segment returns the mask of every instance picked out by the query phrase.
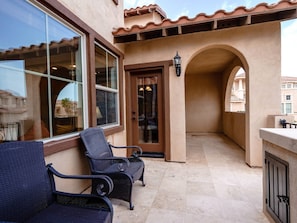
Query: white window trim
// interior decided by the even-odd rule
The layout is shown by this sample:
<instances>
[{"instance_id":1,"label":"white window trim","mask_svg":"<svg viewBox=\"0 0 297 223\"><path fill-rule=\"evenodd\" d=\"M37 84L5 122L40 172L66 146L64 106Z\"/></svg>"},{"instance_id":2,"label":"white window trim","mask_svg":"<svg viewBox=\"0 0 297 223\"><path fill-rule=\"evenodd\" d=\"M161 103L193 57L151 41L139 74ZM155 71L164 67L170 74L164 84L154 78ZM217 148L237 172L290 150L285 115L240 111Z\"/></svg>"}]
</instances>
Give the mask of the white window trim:
<instances>
[{"instance_id":1,"label":"white window trim","mask_svg":"<svg viewBox=\"0 0 297 223\"><path fill-rule=\"evenodd\" d=\"M117 97L116 96L117 102L116 106L117 112L116 123L109 123L101 125L99 126L105 129L115 127L120 126L120 102L119 81L119 57L105 47L99 43L95 41L95 45L99 46L101 48L111 55L116 58L117 68L116 66L117 80L117 89L115 89L96 84L95 85L96 90L102 90L108 92L116 93Z\"/></svg>"},{"instance_id":2,"label":"white window trim","mask_svg":"<svg viewBox=\"0 0 297 223\"><path fill-rule=\"evenodd\" d=\"M81 36L81 56L82 62L81 60L82 79L82 83L83 107L83 111L84 111L82 115L83 117L83 121L84 129L88 128L89 127L88 116L88 106L87 79L87 69L86 65L87 61L86 57L86 35L71 24L66 21L51 11L40 3L36 1L32 0L28 0L26 1L43 12L48 16L49 16L73 31L77 33ZM52 137L48 139L41 139L39 140L45 142L49 142L64 139L75 136L79 135L78 131L73 133L68 133L64 135L60 135Z\"/></svg>"}]
</instances>

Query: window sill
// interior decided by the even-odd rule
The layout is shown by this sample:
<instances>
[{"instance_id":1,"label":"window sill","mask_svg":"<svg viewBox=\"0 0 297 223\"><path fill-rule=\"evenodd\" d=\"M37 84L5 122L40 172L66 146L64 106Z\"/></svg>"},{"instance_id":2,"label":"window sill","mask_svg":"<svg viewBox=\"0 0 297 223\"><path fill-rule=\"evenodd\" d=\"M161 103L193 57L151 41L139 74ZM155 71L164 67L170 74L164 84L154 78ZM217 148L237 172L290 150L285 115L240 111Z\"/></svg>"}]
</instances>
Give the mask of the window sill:
<instances>
[{"instance_id":1,"label":"window sill","mask_svg":"<svg viewBox=\"0 0 297 223\"><path fill-rule=\"evenodd\" d=\"M46 156L72 148L76 147L80 147L81 145L80 137L77 134L76 136L70 137L65 139L52 141L49 142L44 144L44 155Z\"/></svg>"},{"instance_id":2,"label":"window sill","mask_svg":"<svg viewBox=\"0 0 297 223\"><path fill-rule=\"evenodd\" d=\"M82 148L82 146L83 146L79 135L74 135L76 136L71 136L68 138L61 139L57 140L55 140L44 143L44 155L47 156L56 153L73 148ZM120 132L124 130L124 127L122 126L115 126L117 127L113 127L104 129L104 131L106 135L111 135Z\"/></svg>"},{"instance_id":3,"label":"window sill","mask_svg":"<svg viewBox=\"0 0 297 223\"><path fill-rule=\"evenodd\" d=\"M124 128L121 124L120 126L117 126L104 129L104 131L106 135L110 135L120 132L124 130Z\"/></svg>"}]
</instances>

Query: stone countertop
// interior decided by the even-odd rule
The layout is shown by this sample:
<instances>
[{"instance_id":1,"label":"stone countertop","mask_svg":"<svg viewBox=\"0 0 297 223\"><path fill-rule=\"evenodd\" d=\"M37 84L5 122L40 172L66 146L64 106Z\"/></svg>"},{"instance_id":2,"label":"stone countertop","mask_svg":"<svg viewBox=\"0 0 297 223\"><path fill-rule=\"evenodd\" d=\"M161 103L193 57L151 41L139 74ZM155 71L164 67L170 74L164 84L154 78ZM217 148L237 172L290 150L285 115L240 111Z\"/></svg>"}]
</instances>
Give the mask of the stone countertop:
<instances>
[{"instance_id":1,"label":"stone countertop","mask_svg":"<svg viewBox=\"0 0 297 223\"><path fill-rule=\"evenodd\" d=\"M297 129L287 128L261 128L260 131L260 137L264 140L274 144L290 151L297 154Z\"/></svg>"}]
</instances>

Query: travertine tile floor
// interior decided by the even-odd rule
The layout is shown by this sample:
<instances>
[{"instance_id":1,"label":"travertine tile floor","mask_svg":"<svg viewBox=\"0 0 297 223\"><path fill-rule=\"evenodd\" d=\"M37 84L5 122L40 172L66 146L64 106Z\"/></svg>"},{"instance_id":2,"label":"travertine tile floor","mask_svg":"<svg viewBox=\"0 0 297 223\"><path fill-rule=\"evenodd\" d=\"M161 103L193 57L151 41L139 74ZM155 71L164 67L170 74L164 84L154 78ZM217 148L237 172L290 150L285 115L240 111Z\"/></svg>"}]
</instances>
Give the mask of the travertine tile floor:
<instances>
[{"instance_id":1,"label":"travertine tile floor","mask_svg":"<svg viewBox=\"0 0 297 223\"><path fill-rule=\"evenodd\" d=\"M146 166L145 173L145 178L146 186L142 187L140 182L135 182L133 190L133 199L135 207L133 211L128 210L128 203L113 198L112 201L114 208L114 223L195 223L199 222L206 223L224 223L228 222L233 223L267 223L269 222L262 212L262 172L261 168L251 168L246 165L244 161L244 151L223 135L217 134L192 134L187 136L187 163L180 163L166 162L162 159L143 158Z\"/></svg>"}]
</instances>

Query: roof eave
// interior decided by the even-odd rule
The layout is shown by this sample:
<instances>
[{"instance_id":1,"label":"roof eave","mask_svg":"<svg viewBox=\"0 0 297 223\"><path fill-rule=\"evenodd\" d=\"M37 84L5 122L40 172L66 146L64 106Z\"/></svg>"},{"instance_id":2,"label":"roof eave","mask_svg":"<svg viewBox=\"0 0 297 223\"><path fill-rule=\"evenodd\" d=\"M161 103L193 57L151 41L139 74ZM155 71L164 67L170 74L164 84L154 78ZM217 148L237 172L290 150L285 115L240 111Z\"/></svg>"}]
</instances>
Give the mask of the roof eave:
<instances>
[{"instance_id":1,"label":"roof eave","mask_svg":"<svg viewBox=\"0 0 297 223\"><path fill-rule=\"evenodd\" d=\"M216 12L214 15L210 16L203 14L198 14L195 18L191 19L185 16L180 18L176 21L172 21L168 19L159 24L149 23L144 27L137 26L133 26L129 29L121 28L113 32L115 43L126 43L154 39L200 32L204 32L211 31L256 24L270 22L290 20L291 19L297 18L297 1L293 2L286 0L284 0L275 5L259 4L255 8L248 10L242 7L239 7L229 14L221 10Z\"/></svg>"}]
</instances>

